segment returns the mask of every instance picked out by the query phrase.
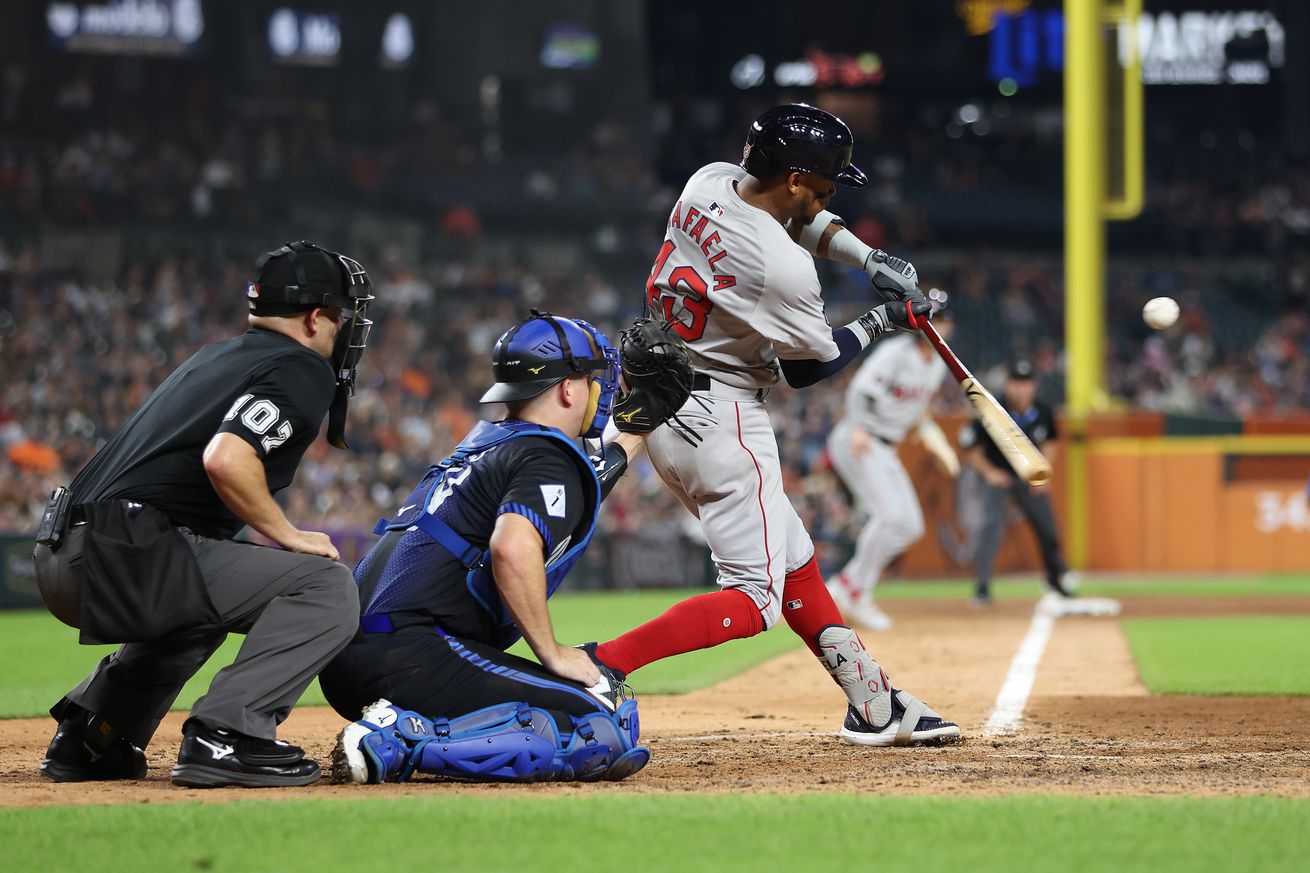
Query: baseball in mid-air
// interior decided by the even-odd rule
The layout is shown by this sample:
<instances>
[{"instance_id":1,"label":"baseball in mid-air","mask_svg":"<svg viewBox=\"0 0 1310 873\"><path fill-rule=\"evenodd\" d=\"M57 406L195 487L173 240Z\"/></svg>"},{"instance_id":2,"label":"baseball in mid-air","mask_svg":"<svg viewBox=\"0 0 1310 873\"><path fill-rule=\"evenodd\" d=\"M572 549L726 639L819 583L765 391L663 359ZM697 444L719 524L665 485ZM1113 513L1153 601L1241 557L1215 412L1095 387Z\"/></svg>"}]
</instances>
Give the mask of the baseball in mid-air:
<instances>
[{"instance_id":1,"label":"baseball in mid-air","mask_svg":"<svg viewBox=\"0 0 1310 873\"><path fill-rule=\"evenodd\" d=\"M1179 306L1175 300L1170 297L1156 297L1147 301L1142 311L1144 321L1151 327L1158 330L1167 328L1177 321L1180 311Z\"/></svg>"}]
</instances>

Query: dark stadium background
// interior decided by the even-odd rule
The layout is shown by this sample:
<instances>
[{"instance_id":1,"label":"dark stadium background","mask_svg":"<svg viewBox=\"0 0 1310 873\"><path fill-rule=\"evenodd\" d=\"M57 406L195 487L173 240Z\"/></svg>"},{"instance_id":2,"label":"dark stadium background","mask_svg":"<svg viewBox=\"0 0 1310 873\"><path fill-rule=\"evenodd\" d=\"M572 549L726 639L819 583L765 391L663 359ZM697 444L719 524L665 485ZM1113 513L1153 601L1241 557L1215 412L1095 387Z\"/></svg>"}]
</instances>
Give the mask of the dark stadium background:
<instances>
[{"instance_id":1,"label":"dark stadium background","mask_svg":"<svg viewBox=\"0 0 1310 873\"><path fill-rule=\"evenodd\" d=\"M575 2L138 2L59 3L11 0L0 13L0 366L0 531L11 533L4 587L20 590L29 533L50 486L67 480L164 375L200 344L242 329L242 287L255 256L287 239L308 238L357 256L379 287L378 323L351 418L353 455L316 446L286 498L292 518L328 527L355 547L421 468L443 456L472 421L494 337L531 304L594 320L610 332L636 315L665 217L685 176L707 160L736 160L747 122L772 102L806 99L848 119L872 184L833 205L868 242L915 260L927 283L950 290L960 315L959 353L989 378L1013 355L1032 356L1050 400L1063 390L1061 74L1052 29L1058 3L1012 3L1009 51L998 51L996 32L969 34L968 3ZM1128 408L1158 411L1197 428L1225 430L1245 416L1292 416L1310 406L1310 112L1310 3L1146 0L1152 15L1244 9L1271 13L1282 26L1282 52L1264 84L1147 86L1147 210L1110 228L1108 388ZM609 533L582 584L702 582L705 560L680 511L643 463L604 516ZM832 563L850 541L851 514L831 483L822 443L840 406L841 380L804 394L780 390L773 409L795 499ZM162 6L173 16L165 34L69 32L68 8L149 11ZM870 305L863 274L823 266L830 316L837 323ZM1177 297L1186 311L1181 328L1150 337L1136 310L1157 293ZM1270 60L1268 34L1229 42L1225 60ZM650 554L678 555L676 572L642 578Z\"/></svg>"}]
</instances>

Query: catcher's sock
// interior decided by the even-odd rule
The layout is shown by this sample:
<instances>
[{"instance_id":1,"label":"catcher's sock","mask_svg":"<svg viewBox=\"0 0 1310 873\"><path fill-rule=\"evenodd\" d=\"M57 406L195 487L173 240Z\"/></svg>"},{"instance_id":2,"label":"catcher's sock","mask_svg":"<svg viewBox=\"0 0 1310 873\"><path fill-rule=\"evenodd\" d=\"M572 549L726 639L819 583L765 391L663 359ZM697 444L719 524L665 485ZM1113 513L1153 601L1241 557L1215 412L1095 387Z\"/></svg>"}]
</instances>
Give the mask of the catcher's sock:
<instances>
[{"instance_id":1,"label":"catcher's sock","mask_svg":"<svg viewBox=\"0 0 1310 873\"><path fill-rule=\"evenodd\" d=\"M758 608L746 594L733 588L691 597L676 604L661 615L613 640L600 644L596 649L596 657L607 666L628 674L651 662L687 652L716 646L729 640L753 636L763 630L763 621Z\"/></svg>"},{"instance_id":2,"label":"catcher's sock","mask_svg":"<svg viewBox=\"0 0 1310 873\"><path fill-rule=\"evenodd\" d=\"M831 595L824 584L817 566L817 561L813 556L807 563L786 575L783 593L783 616L791 629L806 642L814 655L822 657L822 653L818 639L820 633L827 625L844 625L844 620Z\"/></svg>"}]
</instances>

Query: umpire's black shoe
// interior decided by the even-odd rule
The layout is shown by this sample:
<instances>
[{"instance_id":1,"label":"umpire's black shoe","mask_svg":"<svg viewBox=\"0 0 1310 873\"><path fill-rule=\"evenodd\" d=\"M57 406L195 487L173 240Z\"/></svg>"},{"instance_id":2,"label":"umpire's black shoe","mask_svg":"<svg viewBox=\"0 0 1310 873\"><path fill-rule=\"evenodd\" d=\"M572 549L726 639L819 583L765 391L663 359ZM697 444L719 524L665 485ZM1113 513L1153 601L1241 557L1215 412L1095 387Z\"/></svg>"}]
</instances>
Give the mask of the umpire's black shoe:
<instances>
[{"instance_id":1,"label":"umpire's black shoe","mask_svg":"<svg viewBox=\"0 0 1310 873\"><path fill-rule=\"evenodd\" d=\"M1067 584L1065 576L1060 576L1047 578L1046 583L1047 590L1059 597L1068 599L1076 596L1071 587Z\"/></svg>"},{"instance_id":2,"label":"umpire's black shoe","mask_svg":"<svg viewBox=\"0 0 1310 873\"><path fill-rule=\"evenodd\" d=\"M44 759L39 766L39 772L57 782L105 781L110 780L137 780L145 778L147 767L144 751L125 739L116 735L108 725L79 707L69 706L67 717L61 720Z\"/></svg>"},{"instance_id":3,"label":"umpire's black shoe","mask_svg":"<svg viewBox=\"0 0 1310 873\"><path fill-rule=\"evenodd\" d=\"M191 718L184 726L184 738L171 777L175 784L191 787L286 787L307 785L319 779L321 774L318 763L305 757L301 748L279 741L256 738L228 729L211 728Z\"/></svg>"},{"instance_id":4,"label":"umpire's black shoe","mask_svg":"<svg viewBox=\"0 0 1310 873\"><path fill-rule=\"evenodd\" d=\"M599 670L601 677L598 683L586 690L604 701L611 711L615 711L622 702L634 696L631 689L626 683L626 674L607 665L598 658L596 651L598 646L598 642L590 642L577 647L587 653Z\"/></svg>"}]
</instances>

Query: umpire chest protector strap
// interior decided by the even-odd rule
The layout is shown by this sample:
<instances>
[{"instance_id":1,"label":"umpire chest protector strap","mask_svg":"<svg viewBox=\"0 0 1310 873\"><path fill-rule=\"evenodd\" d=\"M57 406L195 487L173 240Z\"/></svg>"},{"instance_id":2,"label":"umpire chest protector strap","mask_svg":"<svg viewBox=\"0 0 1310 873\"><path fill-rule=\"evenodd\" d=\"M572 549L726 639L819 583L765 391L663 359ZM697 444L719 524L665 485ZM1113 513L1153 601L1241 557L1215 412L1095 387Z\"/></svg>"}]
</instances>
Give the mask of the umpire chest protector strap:
<instances>
[{"instance_id":1,"label":"umpire chest protector strap","mask_svg":"<svg viewBox=\"0 0 1310 873\"><path fill-rule=\"evenodd\" d=\"M588 546L595 531L601 499L601 486L592 463L575 442L559 431L533 424L513 421L495 423L480 421L458 446L453 454L430 468L405 503L416 505L395 520L380 519L373 532L397 537L411 528L420 530L457 558L467 571L466 584L470 595L499 624L513 633L506 647L518 638L512 618L500 599L492 574L489 549L476 546L432 512L434 495L449 481L458 481L462 474L467 475L480 456L515 439L529 436L546 438L561 444L577 465L586 502L578 525L572 535L568 548L550 557L546 565L547 598L552 595ZM361 580L361 600L369 605L376 597L375 587L384 562L377 562L370 577Z\"/></svg>"}]
</instances>

